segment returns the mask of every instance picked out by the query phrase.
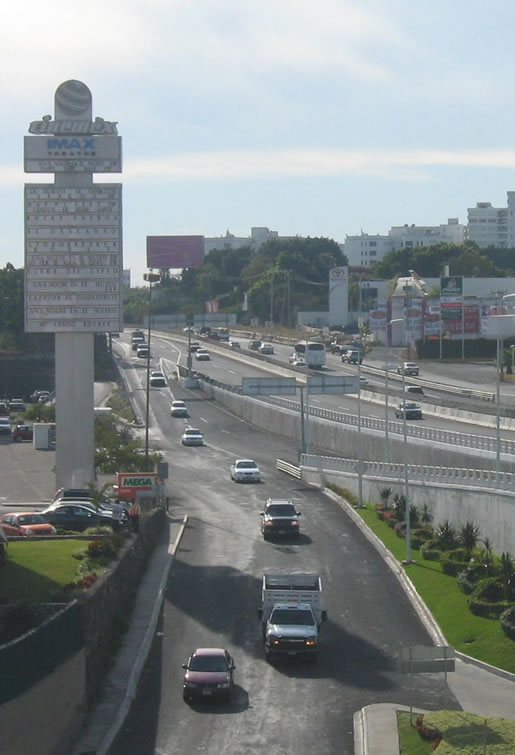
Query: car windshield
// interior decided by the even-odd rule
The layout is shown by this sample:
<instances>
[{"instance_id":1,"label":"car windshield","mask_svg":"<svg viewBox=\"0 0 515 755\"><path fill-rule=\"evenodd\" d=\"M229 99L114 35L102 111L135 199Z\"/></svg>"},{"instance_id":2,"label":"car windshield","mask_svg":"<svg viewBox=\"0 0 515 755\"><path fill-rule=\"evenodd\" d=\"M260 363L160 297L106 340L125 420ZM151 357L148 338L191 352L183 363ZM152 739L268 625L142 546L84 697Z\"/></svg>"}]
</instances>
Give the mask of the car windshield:
<instances>
[{"instance_id":1,"label":"car windshield","mask_svg":"<svg viewBox=\"0 0 515 755\"><path fill-rule=\"evenodd\" d=\"M296 516L296 511L294 506L290 504L272 504L266 508L266 514L271 516L284 517L289 517Z\"/></svg>"},{"instance_id":2,"label":"car windshield","mask_svg":"<svg viewBox=\"0 0 515 755\"><path fill-rule=\"evenodd\" d=\"M255 462L251 461L239 461L241 462L236 462L236 466L240 469L253 469L257 468L257 466Z\"/></svg>"},{"instance_id":3,"label":"car windshield","mask_svg":"<svg viewBox=\"0 0 515 755\"><path fill-rule=\"evenodd\" d=\"M189 670L193 671L214 672L222 672L227 671L228 667L224 656L196 656L191 659Z\"/></svg>"},{"instance_id":4,"label":"car windshield","mask_svg":"<svg viewBox=\"0 0 515 755\"><path fill-rule=\"evenodd\" d=\"M47 524L45 520L41 515L37 514L31 514L29 515L24 515L18 516L18 523L21 525Z\"/></svg>"},{"instance_id":5,"label":"car windshield","mask_svg":"<svg viewBox=\"0 0 515 755\"><path fill-rule=\"evenodd\" d=\"M196 429L188 429L184 431L184 435L196 436L201 435L200 431Z\"/></svg>"},{"instance_id":6,"label":"car windshield","mask_svg":"<svg viewBox=\"0 0 515 755\"><path fill-rule=\"evenodd\" d=\"M272 614L270 619L271 623L276 624L303 625L309 626L314 624L313 616L311 612L306 610L275 609Z\"/></svg>"},{"instance_id":7,"label":"car windshield","mask_svg":"<svg viewBox=\"0 0 515 755\"><path fill-rule=\"evenodd\" d=\"M174 401L171 405L175 408L184 408L185 406L184 402L180 401Z\"/></svg>"},{"instance_id":8,"label":"car windshield","mask_svg":"<svg viewBox=\"0 0 515 755\"><path fill-rule=\"evenodd\" d=\"M404 405L406 409L417 409L418 407L419 406L415 403L407 403Z\"/></svg>"}]
</instances>

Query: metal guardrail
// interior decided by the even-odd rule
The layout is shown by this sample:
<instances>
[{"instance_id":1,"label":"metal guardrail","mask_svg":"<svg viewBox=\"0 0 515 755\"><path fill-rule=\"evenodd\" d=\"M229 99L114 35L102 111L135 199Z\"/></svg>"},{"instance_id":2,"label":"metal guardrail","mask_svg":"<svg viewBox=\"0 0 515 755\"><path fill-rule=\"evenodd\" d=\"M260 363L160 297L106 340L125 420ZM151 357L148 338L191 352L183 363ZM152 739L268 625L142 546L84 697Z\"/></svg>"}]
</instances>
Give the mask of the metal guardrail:
<instances>
[{"instance_id":1,"label":"metal guardrail","mask_svg":"<svg viewBox=\"0 0 515 755\"><path fill-rule=\"evenodd\" d=\"M497 452L497 438L488 436L475 435L436 428L426 427L419 425L407 424L407 437L420 439L439 443L493 452ZM314 416L352 426L358 426L358 416L309 405L309 415ZM279 397L266 396L257 398L296 412L300 412L300 403L292 400ZM386 428L386 420L378 418L361 416L360 427L375 430L384 433ZM515 441L504 439L500 439L500 450L501 454L515 455ZM388 420L388 432L397 435L403 435L405 423Z\"/></svg>"},{"instance_id":2,"label":"metal guardrail","mask_svg":"<svg viewBox=\"0 0 515 755\"><path fill-rule=\"evenodd\" d=\"M449 385L412 376L405 376L405 381L409 381L409 384L416 385L431 389L462 396L468 398L475 398L486 401L495 401L495 393L484 391ZM361 364L361 372L385 378L385 370L363 364ZM393 380L397 382L402 382L402 376L395 372L389 371L389 381Z\"/></svg>"},{"instance_id":3,"label":"metal guardrail","mask_svg":"<svg viewBox=\"0 0 515 755\"><path fill-rule=\"evenodd\" d=\"M515 473L501 472L497 475L495 471L460 468L453 468L424 465L414 465L408 464L408 474L411 481L419 480L428 483L455 484L506 490L515 493ZM358 461L354 459L349 459L308 454L302 454L301 459L302 466L331 471L338 471L357 474ZM373 461L364 461L363 472L367 476L403 480L405 476L405 469L404 464Z\"/></svg>"},{"instance_id":4,"label":"metal guardrail","mask_svg":"<svg viewBox=\"0 0 515 755\"><path fill-rule=\"evenodd\" d=\"M280 471L284 472L298 479L302 479L302 470L300 466L286 461L285 460L277 459L276 462L276 468Z\"/></svg>"}]
</instances>

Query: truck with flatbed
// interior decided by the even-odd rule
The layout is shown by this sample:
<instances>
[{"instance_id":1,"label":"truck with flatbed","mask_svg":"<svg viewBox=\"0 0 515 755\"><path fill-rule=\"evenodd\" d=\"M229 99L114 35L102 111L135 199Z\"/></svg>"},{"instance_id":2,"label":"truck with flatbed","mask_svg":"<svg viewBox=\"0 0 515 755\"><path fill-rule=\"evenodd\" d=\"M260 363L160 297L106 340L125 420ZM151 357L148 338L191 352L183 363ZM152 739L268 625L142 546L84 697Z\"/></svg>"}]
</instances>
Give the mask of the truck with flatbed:
<instances>
[{"instance_id":1,"label":"truck with flatbed","mask_svg":"<svg viewBox=\"0 0 515 755\"><path fill-rule=\"evenodd\" d=\"M322 607L322 586L320 576L315 574L264 574L262 584L261 606L258 610L258 616L261 621L265 655L268 659L277 655L297 656L301 655L315 660L318 654L320 626L327 617L326 612Z\"/></svg>"}]
</instances>

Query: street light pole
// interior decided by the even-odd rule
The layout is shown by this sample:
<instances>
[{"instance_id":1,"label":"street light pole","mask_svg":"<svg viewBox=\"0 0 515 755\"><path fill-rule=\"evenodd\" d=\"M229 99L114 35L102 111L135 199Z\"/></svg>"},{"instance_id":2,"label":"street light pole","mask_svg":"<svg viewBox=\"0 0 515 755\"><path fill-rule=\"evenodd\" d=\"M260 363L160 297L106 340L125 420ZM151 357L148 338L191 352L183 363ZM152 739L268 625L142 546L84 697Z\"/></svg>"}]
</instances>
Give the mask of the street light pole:
<instances>
[{"instance_id":1,"label":"street light pole","mask_svg":"<svg viewBox=\"0 0 515 755\"><path fill-rule=\"evenodd\" d=\"M145 425L145 471L148 471L149 461L149 415L150 393L150 367L151 345L151 332L152 310L152 284L160 280L160 274L149 272L144 274L144 278L149 284L148 317L148 329L147 344L148 348L147 359L146 386L146 402Z\"/></svg>"},{"instance_id":2,"label":"street light pole","mask_svg":"<svg viewBox=\"0 0 515 755\"><path fill-rule=\"evenodd\" d=\"M405 381L405 372L403 363L401 368L402 382L402 396L403 418L403 446L404 486L405 508L406 530L406 556L405 563L409 565L412 561L411 554L411 518L409 498L408 454L407 431L406 408ZM397 323L403 322L402 318L390 321L390 325Z\"/></svg>"}]
</instances>

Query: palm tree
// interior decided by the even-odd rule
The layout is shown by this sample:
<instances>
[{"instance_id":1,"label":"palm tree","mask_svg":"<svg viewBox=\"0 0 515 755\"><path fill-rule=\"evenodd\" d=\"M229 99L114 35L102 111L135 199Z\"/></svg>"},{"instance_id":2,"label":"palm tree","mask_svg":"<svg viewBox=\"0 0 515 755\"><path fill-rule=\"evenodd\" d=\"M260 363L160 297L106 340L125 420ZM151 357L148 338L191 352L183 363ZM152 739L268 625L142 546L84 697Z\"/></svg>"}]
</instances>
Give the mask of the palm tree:
<instances>
[{"instance_id":1,"label":"palm tree","mask_svg":"<svg viewBox=\"0 0 515 755\"><path fill-rule=\"evenodd\" d=\"M490 572L490 568L493 562L492 545L490 538L486 537L482 540L484 547L482 550L480 555L481 561L485 568L485 572L487 577L489 576Z\"/></svg>"},{"instance_id":2,"label":"palm tree","mask_svg":"<svg viewBox=\"0 0 515 755\"><path fill-rule=\"evenodd\" d=\"M513 586L513 578L515 574L515 564L510 554L506 552L502 552L501 557L502 579L504 587L506 600L510 601L514 593Z\"/></svg>"},{"instance_id":3,"label":"palm tree","mask_svg":"<svg viewBox=\"0 0 515 755\"><path fill-rule=\"evenodd\" d=\"M425 503L422 508L420 515L420 521L424 524L429 524L432 522L433 518L433 514L430 509L429 504Z\"/></svg>"},{"instance_id":4,"label":"palm tree","mask_svg":"<svg viewBox=\"0 0 515 755\"><path fill-rule=\"evenodd\" d=\"M436 528L436 538L442 550L451 550L455 546L456 540L456 531L452 524L449 520L445 520Z\"/></svg>"},{"instance_id":5,"label":"palm tree","mask_svg":"<svg viewBox=\"0 0 515 755\"><path fill-rule=\"evenodd\" d=\"M465 550L467 559L470 560L473 550L477 545L477 544L480 539L480 532L479 527L470 522L467 522L459 528L458 535L458 540Z\"/></svg>"},{"instance_id":6,"label":"palm tree","mask_svg":"<svg viewBox=\"0 0 515 755\"><path fill-rule=\"evenodd\" d=\"M406 514L407 502L406 495L397 493L394 496L394 510L395 518L400 521L405 519Z\"/></svg>"},{"instance_id":7,"label":"palm tree","mask_svg":"<svg viewBox=\"0 0 515 755\"><path fill-rule=\"evenodd\" d=\"M392 489L387 487L383 488L382 487L379 491L380 497L384 507L384 510L388 510L389 499L392 493Z\"/></svg>"}]
</instances>

